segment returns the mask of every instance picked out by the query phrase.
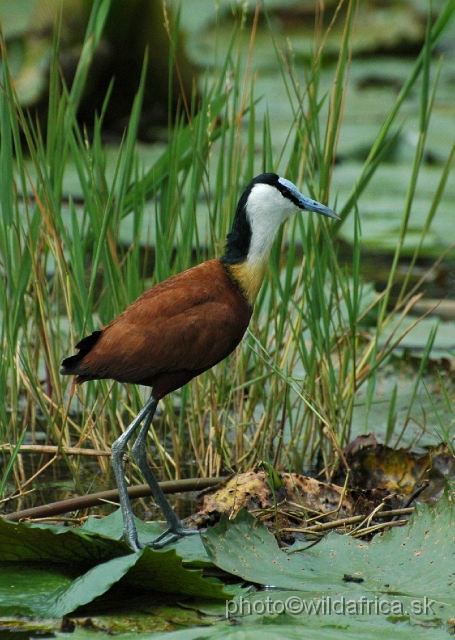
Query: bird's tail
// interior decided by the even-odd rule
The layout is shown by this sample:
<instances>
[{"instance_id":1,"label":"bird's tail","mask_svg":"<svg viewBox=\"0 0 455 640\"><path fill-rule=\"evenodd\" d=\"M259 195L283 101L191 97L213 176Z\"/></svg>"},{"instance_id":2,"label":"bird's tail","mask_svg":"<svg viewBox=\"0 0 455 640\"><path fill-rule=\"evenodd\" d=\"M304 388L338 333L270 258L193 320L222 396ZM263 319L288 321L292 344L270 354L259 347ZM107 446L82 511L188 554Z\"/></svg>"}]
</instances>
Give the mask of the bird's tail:
<instances>
[{"instance_id":1,"label":"bird's tail","mask_svg":"<svg viewBox=\"0 0 455 640\"><path fill-rule=\"evenodd\" d=\"M85 374L80 366L84 358L92 349L98 341L101 335L102 331L96 331L84 338L78 343L76 344L76 348L79 349L79 353L63 360L60 371L60 374L65 375L80 375L81 377Z\"/></svg>"}]
</instances>

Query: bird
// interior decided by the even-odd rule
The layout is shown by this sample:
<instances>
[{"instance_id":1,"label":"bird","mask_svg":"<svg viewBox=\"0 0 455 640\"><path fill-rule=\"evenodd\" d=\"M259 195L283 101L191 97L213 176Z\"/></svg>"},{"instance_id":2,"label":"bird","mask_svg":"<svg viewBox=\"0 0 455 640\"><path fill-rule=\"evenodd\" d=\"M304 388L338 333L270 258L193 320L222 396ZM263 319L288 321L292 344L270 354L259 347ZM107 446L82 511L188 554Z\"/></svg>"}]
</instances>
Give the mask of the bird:
<instances>
[{"instance_id":1,"label":"bird","mask_svg":"<svg viewBox=\"0 0 455 640\"><path fill-rule=\"evenodd\" d=\"M139 428L139 432L131 451L166 520L166 529L147 545L157 549L196 531L185 528L167 500L147 461L146 438L159 401L226 358L241 342L251 318L254 304L266 272L272 245L282 223L298 211L310 211L337 220L341 219L332 209L302 194L292 182L274 173L264 173L255 177L244 190L238 202L231 230L228 234L223 255L197 265L153 286L102 329L82 339L76 346L78 353L63 360L60 374L76 376L76 385L90 380L107 379L151 387L150 398L131 423L111 447L111 459L119 494L119 499L123 520L123 538L134 552L147 546L139 542L123 468L123 459L128 442Z\"/></svg>"}]
</instances>

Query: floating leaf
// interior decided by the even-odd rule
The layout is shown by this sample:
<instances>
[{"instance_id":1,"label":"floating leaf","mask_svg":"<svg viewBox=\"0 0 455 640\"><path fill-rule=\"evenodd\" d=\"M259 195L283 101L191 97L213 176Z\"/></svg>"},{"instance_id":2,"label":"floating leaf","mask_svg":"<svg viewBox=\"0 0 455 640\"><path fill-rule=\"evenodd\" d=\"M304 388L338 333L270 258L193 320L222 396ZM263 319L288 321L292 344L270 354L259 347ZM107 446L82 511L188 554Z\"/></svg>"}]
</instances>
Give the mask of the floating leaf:
<instances>
[{"instance_id":1,"label":"floating leaf","mask_svg":"<svg viewBox=\"0 0 455 640\"><path fill-rule=\"evenodd\" d=\"M246 512L242 511L232 523L224 518L216 529L207 531L204 538L208 553L217 566L245 580L269 587L299 590L305 598L342 597L359 599L363 596L368 601L383 599L401 604L405 615L446 620L454 616L455 610L455 557L454 532L455 516L452 496L448 490L436 505L418 505L407 527L392 529L383 536L378 536L370 543L333 533L328 535L316 546L294 553L284 553L277 545L272 535Z\"/></svg>"},{"instance_id":2,"label":"floating leaf","mask_svg":"<svg viewBox=\"0 0 455 640\"><path fill-rule=\"evenodd\" d=\"M69 614L103 596L113 587L120 587L128 594L178 594L203 598L232 598L230 594L224 591L221 583L207 580L202 577L202 571L183 567L183 559L176 551L178 543L157 551L147 547L138 553L133 553L125 543L115 538L120 536L122 531L121 519L117 513L98 522L92 519L81 529L72 529L49 525L21 523L12 523L0 518L0 615L36 615L46 617L57 617ZM186 557L195 559L202 564L210 564L198 536L185 540ZM156 528L142 523L140 528L152 540L157 534Z\"/></svg>"}]
</instances>

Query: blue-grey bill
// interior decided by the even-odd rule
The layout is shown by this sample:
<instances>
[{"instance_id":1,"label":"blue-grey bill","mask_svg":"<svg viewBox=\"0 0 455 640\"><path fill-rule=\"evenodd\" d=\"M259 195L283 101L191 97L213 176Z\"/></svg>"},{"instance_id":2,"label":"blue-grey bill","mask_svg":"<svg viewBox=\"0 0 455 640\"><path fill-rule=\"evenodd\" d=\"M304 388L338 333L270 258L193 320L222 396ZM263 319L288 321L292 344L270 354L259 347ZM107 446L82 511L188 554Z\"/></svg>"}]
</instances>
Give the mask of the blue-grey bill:
<instances>
[{"instance_id":1,"label":"blue-grey bill","mask_svg":"<svg viewBox=\"0 0 455 640\"><path fill-rule=\"evenodd\" d=\"M302 203L305 209L337 220L341 219L339 215L331 209L320 203L307 197L302 195L301 198Z\"/></svg>"}]
</instances>

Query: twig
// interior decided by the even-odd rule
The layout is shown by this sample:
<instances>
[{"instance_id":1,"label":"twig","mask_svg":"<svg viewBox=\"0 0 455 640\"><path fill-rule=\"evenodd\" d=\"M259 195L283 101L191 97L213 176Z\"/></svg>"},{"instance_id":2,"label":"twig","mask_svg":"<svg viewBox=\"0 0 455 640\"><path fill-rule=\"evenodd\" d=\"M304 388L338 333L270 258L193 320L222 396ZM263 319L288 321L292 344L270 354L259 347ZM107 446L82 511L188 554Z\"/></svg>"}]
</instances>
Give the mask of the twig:
<instances>
[{"instance_id":1,"label":"twig","mask_svg":"<svg viewBox=\"0 0 455 640\"><path fill-rule=\"evenodd\" d=\"M119 498L117 490L110 490L92 494L85 496L81 496L8 514L4 516L7 520L14 522L19 522L20 520L50 517L69 512L101 505L110 502L118 503ZM163 482L159 483L164 493L174 493L194 491L198 491L216 485L227 479L221 476L216 478L187 479ZM131 499L139 498L154 495L148 485L140 485L128 488L128 494Z\"/></svg>"},{"instance_id":2,"label":"twig","mask_svg":"<svg viewBox=\"0 0 455 640\"><path fill-rule=\"evenodd\" d=\"M370 534L389 527L401 526L405 525L408 521L408 519L401 520L394 520L367 527L362 530L358 530L349 534L351 537L356 538Z\"/></svg>"},{"instance_id":3,"label":"twig","mask_svg":"<svg viewBox=\"0 0 455 640\"><path fill-rule=\"evenodd\" d=\"M19 449L19 453L43 453L56 455L64 453L68 455L97 456L95 457L104 456L110 456L111 454L110 450L103 450L89 449L77 447L66 447L50 445L21 445ZM8 444L0 445L0 450L13 450L15 449L14 445Z\"/></svg>"},{"instance_id":4,"label":"twig","mask_svg":"<svg viewBox=\"0 0 455 640\"><path fill-rule=\"evenodd\" d=\"M303 528L291 527L282 528L282 531L293 533L316 533L351 525L368 520L368 518L364 515L359 515L332 521L326 523L322 523ZM412 514L414 510L414 506L407 508L386 511L377 512L375 518L394 517ZM390 525L397 526L408 521L404 520L402 521L386 522L375 525L362 530L356 529L356 534L361 535L368 533L376 527L381 528ZM321 518L325 516L325 514L321 514Z\"/></svg>"}]
</instances>

